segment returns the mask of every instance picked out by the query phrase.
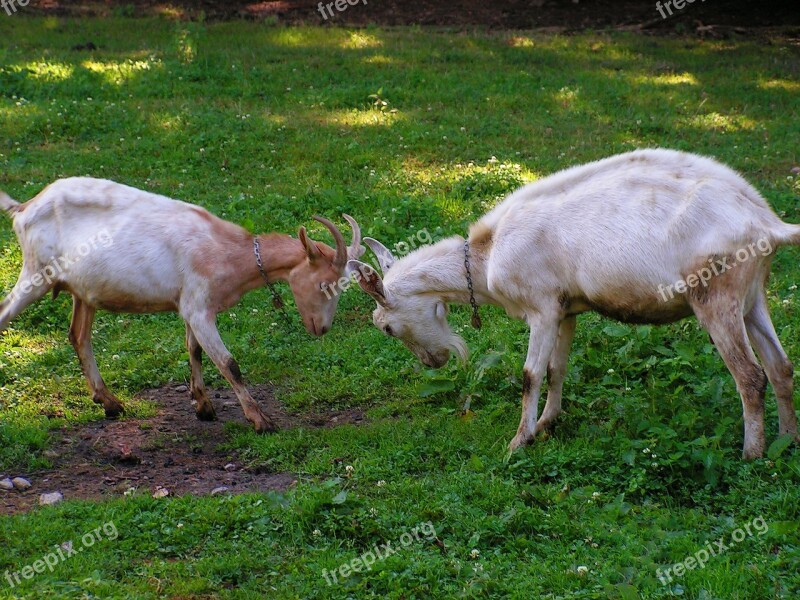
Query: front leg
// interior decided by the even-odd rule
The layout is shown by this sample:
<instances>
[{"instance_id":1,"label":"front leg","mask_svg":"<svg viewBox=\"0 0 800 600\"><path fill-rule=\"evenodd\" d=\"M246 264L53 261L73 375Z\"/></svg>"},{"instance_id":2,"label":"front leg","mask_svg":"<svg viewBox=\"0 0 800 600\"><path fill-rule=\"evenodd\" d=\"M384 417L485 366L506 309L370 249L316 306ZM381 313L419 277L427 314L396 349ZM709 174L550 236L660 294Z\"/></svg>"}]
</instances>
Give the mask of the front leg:
<instances>
[{"instance_id":1,"label":"front leg","mask_svg":"<svg viewBox=\"0 0 800 600\"><path fill-rule=\"evenodd\" d=\"M538 401L541 388L549 361L557 340L560 320L557 314L539 312L529 314L527 320L530 327L530 333L529 346L523 372L523 385L522 414L517 433L509 445L509 453L529 443L535 435L538 410Z\"/></svg>"},{"instance_id":2,"label":"front leg","mask_svg":"<svg viewBox=\"0 0 800 600\"><path fill-rule=\"evenodd\" d=\"M228 380L241 404L245 416L253 425L256 432L261 433L275 431L277 428L268 416L262 412L258 405L252 398L244 384L240 369L237 363L225 346L217 330L215 315L206 312L182 315L191 329L197 341L224 377Z\"/></svg>"}]
</instances>

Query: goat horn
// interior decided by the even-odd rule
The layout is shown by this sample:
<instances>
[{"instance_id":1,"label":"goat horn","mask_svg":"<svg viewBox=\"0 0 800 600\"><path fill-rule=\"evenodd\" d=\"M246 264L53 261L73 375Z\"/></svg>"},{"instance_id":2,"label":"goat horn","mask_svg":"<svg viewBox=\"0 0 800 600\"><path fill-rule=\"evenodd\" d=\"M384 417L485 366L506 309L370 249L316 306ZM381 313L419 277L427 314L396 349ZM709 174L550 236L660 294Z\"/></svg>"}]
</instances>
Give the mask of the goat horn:
<instances>
[{"instance_id":1,"label":"goat horn","mask_svg":"<svg viewBox=\"0 0 800 600\"><path fill-rule=\"evenodd\" d=\"M352 230L352 238L350 246L348 249L348 259L358 259L367 251L361 244L361 232L360 227L356 220L349 215L343 213L343 217L349 224Z\"/></svg>"},{"instance_id":2,"label":"goat horn","mask_svg":"<svg viewBox=\"0 0 800 600\"><path fill-rule=\"evenodd\" d=\"M336 242L336 255L332 265L338 270L341 271L345 268L348 258L347 257L347 246L342 234L334 224L326 218L318 216L313 216L312 218L323 224L332 234Z\"/></svg>"}]
</instances>

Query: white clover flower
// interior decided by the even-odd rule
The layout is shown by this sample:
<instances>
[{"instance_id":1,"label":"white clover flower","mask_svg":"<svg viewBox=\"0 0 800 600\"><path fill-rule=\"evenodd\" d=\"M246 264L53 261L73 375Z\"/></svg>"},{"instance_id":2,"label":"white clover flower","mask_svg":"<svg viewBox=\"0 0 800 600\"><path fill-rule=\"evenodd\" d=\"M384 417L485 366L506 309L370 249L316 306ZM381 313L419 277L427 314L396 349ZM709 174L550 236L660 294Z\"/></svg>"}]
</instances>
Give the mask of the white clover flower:
<instances>
[{"instance_id":1,"label":"white clover flower","mask_svg":"<svg viewBox=\"0 0 800 600\"><path fill-rule=\"evenodd\" d=\"M588 574L589 570L586 566L581 565L576 568L576 570L577 574L581 576Z\"/></svg>"},{"instance_id":2,"label":"white clover flower","mask_svg":"<svg viewBox=\"0 0 800 600\"><path fill-rule=\"evenodd\" d=\"M376 483L377 487L383 487L386 485L386 481L384 480L380 480Z\"/></svg>"},{"instance_id":3,"label":"white clover flower","mask_svg":"<svg viewBox=\"0 0 800 600\"><path fill-rule=\"evenodd\" d=\"M473 559L477 559L480 555L480 551L477 549L472 549L470 553L470 557Z\"/></svg>"},{"instance_id":4,"label":"white clover flower","mask_svg":"<svg viewBox=\"0 0 800 600\"><path fill-rule=\"evenodd\" d=\"M609 368L607 371L608 374L614 374L615 372L613 368Z\"/></svg>"},{"instance_id":5,"label":"white clover flower","mask_svg":"<svg viewBox=\"0 0 800 600\"><path fill-rule=\"evenodd\" d=\"M345 468L345 472L349 475L351 475L354 471L354 467L351 465L346 465Z\"/></svg>"},{"instance_id":6,"label":"white clover flower","mask_svg":"<svg viewBox=\"0 0 800 600\"><path fill-rule=\"evenodd\" d=\"M314 537L318 537L322 535L321 531L318 529L314 529L312 533L312 534Z\"/></svg>"},{"instance_id":7,"label":"white clover flower","mask_svg":"<svg viewBox=\"0 0 800 600\"><path fill-rule=\"evenodd\" d=\"M645 454L649 454L651 451L649 447L645 448L641 451Z\"/></svg>"}]
</instances>

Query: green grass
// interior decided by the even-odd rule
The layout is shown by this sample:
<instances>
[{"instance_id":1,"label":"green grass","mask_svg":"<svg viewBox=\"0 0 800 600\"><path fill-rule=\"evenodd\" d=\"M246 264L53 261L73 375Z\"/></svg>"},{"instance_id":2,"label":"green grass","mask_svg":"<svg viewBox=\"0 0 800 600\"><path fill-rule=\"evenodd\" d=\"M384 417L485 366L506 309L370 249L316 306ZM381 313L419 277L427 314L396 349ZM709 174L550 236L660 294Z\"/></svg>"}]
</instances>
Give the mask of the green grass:
<instances>
[{"instance_id":1,"label":"green grass","mask_svg":"<svg viewBox=\"0 0 800 600\"><path fill-rule=\"evenodd\" d=\"M468 310L455 308L452 321L472 347L472 362L430 374L399 344L382 336L370 323L372 301L354 290L343 295L333 331L320 341L306 336L292 308L292 325L282 323L262 289L220 319L222 335L251 383L272 381L291 410L368 407L367 426L285 431L262 437L230 425L226 442L255 466L299 473L300 483L289 494L155 500L141 495L105 503L71 502L0 521L0 574L32 563L59 544L113 520L119 533L12 590L0 576L0 598L64 598L502 598L791 598L800 593L800 456L794 448L751 463L741 463L741 407L732 381L714 349L693 320L668 327L627 327L588 314L580 319L565 390L566 411L554 434L504 462L505 449L519 418L519 376L528 338L523 324L484 308L484 329L470 330ZM294 232L302 224L324 239L310 215L355 214L367 234L388 242L406 240L424 227L434 238L465 232L470 222L519 184L572 165L642 146L665 146L713 155L745 174L787 221L800 222L798 178L790 170L800 163L800 54L796 45L591 34L568 37L523 33L457 33L407 29L286 28L247 22L212 24L167 21L30 19L18 14L0 22L0 185L17 199L27 199L57 177L84 174L105 177L203 205L254 230ZM103 418L87 396L76 358L66 338L71 302L64 296L30 307L0 340L0 470L19 472L46 466L49 429ZM175 315L134 316L103 314L96 321L94 340L100 370L127 404L139 390L188 378L182 326ZM790 357L800 358L799 251L783 248L776 257L769 293L776 327ZM424 539L330 587L321 574L430 521L442 545ZM655 570L664 569L760 517L770 527L664 587ZM1 226L0 286L11 289L22 261L9 224ZM768 436L776 438L776 408L771 392L767 404ZM140 401L127 418L146 416L155 408ZM90 53L70 49L91 40L100 48ZM207 383L221 386L219 375L207 367ZM468 396L473 413L459 416Z\"/></svg>"}]
</instances>

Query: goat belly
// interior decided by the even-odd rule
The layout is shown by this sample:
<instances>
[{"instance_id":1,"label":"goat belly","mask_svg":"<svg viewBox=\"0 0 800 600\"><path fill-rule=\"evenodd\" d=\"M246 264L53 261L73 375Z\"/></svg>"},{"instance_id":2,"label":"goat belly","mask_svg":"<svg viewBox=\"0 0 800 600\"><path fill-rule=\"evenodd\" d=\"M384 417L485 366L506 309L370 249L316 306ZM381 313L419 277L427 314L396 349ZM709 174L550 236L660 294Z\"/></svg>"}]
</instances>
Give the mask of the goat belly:
<instances>
[{"instance_id":1,"label":"goat belly","mask_svg":"<svg viewBox=\"0 0 800 600\"><path fill-rule=\"evenodd\" d=\"M669 302L645 302L637 303L623 297L616 298L612 297L594 301L586 300L588 308L604 316L629 324L665 324L677 321L692 315L692 310L682 297L677 297Z\"/></svg>"},{"instance_id":2,"label":"goat belly","mask_svg":"<svg viewBox=\"0 0 800 600\"><path fill-rule=\"evenodd\" d=\"M121 297L115 298L107 298L99 299L92 303L96 307L112 312L141 313L166 312L176 312L178 307L176 302L155 302L139 301L135 304L132 300Z\"/></svg>"},{"instance_id":3,"label":"goat belly","mask_svg":"<svg viewBox=\"0 0 800 600\"><path fill-rule=\"evenodd\" d=\"M101 285L81 296L90 304L96 307L113 312L144 313L172 311L176 311L178 307L177 295L173 298L165 294L149 294L107 285Z\"/></svg>"}]
</instances>

